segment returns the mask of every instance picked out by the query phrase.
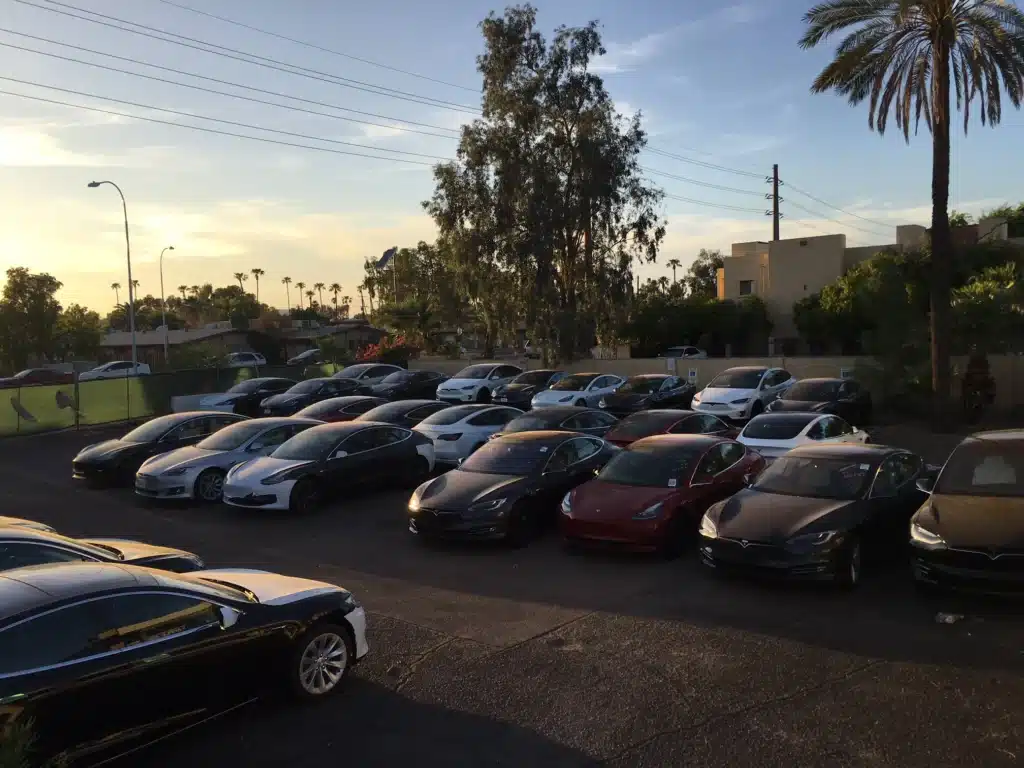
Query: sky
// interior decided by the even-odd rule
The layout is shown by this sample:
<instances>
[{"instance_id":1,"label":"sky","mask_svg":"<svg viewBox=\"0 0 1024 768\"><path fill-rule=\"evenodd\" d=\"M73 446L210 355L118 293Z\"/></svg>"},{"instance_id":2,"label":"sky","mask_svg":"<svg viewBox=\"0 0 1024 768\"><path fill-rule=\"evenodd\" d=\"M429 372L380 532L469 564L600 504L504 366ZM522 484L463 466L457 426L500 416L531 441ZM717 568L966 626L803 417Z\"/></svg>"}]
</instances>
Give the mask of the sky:
<instances>
[{"instance_id":1,"label":"sky","mask_svg":"<svg viewBox=\"0 0 1024 768\"><path fill-rule=\"evenodd\" d=\"M128 284L121 200L113 187L86 188L91 180L114 180L126 196L133 272L140 294L160 294L159 254L164 247L164 292L199 283L230 284L235 273L263 268L260 300L285 307L284 275L308 284L341 282L345 293L356 298L364 261L391 247L433 240L435 229L419 204L433 192L432 165L454 155L459 126L473 119L480 100L475 58L482 50L479 22L499 6L484 1L340 3L324 0L0 0L0 270L19 265L51 273L64 283L58 298L108 312L114 301L111 283ZM550 0L537 3L539 27L548 38L555 27L599 20L607 54L593 63L623 115L640 111L651 148L640 158L650 180L669 194L662 207L669 231L657 263L639 268L642 278L672 275L665 262L676 257L686 266L702 248L729 250L730 243L771 238L766 179L777 162L782 183L782 238L844 232L851 246L894 243L896 224L928 224L930 212L930 138L925 130L908 145L894 128L881 137L868 129L866 108L849 106L839 95L810 95L809 85L833 52L831 43L809 52L798 47L808 0L728 0L718 6L686 0ZM973 213L1023 198L1024 154L1019 151L1024 117L1004 101L1004 122L995 130L975 124L953 138L951 207ZM186 46L110 27L124 23L82 12L89 11L193 39ZM181 8L183 4L239 23L234 24Z\"/></svg>"}]
</instances>

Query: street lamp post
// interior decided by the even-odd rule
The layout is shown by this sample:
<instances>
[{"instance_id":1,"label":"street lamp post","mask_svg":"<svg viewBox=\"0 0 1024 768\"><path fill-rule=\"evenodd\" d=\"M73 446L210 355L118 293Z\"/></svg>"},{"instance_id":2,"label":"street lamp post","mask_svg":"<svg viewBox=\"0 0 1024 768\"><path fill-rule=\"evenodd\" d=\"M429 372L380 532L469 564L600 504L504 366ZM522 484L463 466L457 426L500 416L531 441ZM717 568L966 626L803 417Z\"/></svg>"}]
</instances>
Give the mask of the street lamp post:
<instances>
[{"instance_id":1,"label":"street lamp post","mask_svg":"<svg viewBox=\"0 0 1024 768\"><path fill-rule=\"evenodd\" d=\"M129 321L131 337L131 344L133 371L133 375L138 375L138 368L134 300L134 286L132 280L129 233L126 201L122 191L118 185L111 181L93 181L88 184L88 188L97 188L105 184L112 186L117 190L121 198L123 207L125 231L128 277L129 311Z\"/></svg>"},{"instance_id":2,"label":"street lamp post","mask_svg":"<svg viewBox=\"0 0 1024 768\"><path fill-rule=\"evenodd\" d=\"M165 365L169 363L169 352L168 329L166 317L166 304L164 290L162 263L164 252L168 250L174 251L174 246L167 246L161 250L159 261L160 287L161 297L163 336L164 359Z\"/></svg>"}]
</instances>

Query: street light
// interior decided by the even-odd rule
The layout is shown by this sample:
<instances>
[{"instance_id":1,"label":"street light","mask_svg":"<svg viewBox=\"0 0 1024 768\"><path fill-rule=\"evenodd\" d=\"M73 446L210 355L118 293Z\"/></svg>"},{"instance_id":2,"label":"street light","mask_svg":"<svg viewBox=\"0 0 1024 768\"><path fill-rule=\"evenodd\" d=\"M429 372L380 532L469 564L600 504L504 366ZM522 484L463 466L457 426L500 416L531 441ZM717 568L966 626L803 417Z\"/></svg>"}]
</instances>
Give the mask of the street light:
<instances>
[{"instance_id":1,"label":"street light","mask_svg":"<svg viewBox=\"0 0 1024 768\"><path fill-rule=\"evenodd\" d=\"M88 188L97 188L105 184L115 187L121 197L124 215L127 260L129 305L129 317L133 371L133 375L138 375L138 368L134 303L134 288L132 280L130 250L130 245L127 210L125 198L122 191L118 185L111 181L93 181L88 183Z\"/></svg>"},{"instance_id":2,"label":"street light","mask_svg":"<svg viewBox=\"0 0 1024 768\"><path fill-rule=\"evenodd\" d=\"M159 261L160 287L161 297L162 313L163 335L164 359L165 365L169 363L168 336L168 330L166 318L166 304L164 290L162 264L163 256L164 252L168 250L174 251L174 246L168 246L161 250Z\"/></svg>"}]
</instances>

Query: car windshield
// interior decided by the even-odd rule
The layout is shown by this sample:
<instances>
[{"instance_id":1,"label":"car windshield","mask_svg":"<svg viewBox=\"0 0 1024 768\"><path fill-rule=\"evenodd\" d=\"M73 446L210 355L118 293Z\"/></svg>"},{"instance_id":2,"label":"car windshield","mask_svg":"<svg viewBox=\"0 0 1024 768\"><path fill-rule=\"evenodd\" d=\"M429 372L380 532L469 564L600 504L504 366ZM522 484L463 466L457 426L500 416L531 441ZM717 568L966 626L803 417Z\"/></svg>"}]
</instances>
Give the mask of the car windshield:
<instances>
[{"instance_id":1,"label":"car windshield","mask_svg":"<svg viewBox=\"0 0 1024 768\"><path fill-rule=\"evenodd\" d=\"M551 386L551 389L557 391L583 391L593 380L597 378L598 374L574 374L565 377Z\"/></svg>"},{"instance_id":2,"label":"car windshield","mask_svg":"<svg viewBox=\"0 0 1024 768\"><path fill-rule=\"evenodd\" d=\"M738 369L724 371L714 378L707 386L711 388L754 389L758 386L765 371L764 369Z\"/></svg>"},{"instance_id":3,"label":"car windshield","mask_svg":"<svg viewBox=\"0 0 1024 768\"><path fill-rule=\"evenodd\" d=\"M357 364L345 368L337 374L337 378L357 378L370 369L373 365L369 364Z\"/></svg>"},{"instance_id":4,"label":"car windshield","mask_svg":"<svg viewBox=\"0 0 1024 768\"><path fill-rule=\"evenodd\" d=\"M121 438L124 442L141 443L147 443L155 441L173 427L184 421L178 416L172 415L168 415L151 420L141 425L128 433Z\"/></svg>"},{"instance_id":5,"label":"car windshield","mask_svg":"<svg viewBox=\"0 0 1024 768\"><path fill-rule=\"evenodd\" d=\"M616 455L597 476L599 480L620 485L648 487L677 487L681 481L688 479L695 464L701 457L704 447L685 446L660 447L645 446L629 448Z\"/></svg>"},{"instance_id":6,"label":"car windshield","mask_svg":"<svg viewBox=\"0 0 1024 768\"><path fill-rule=\"evenodd\" d=\"M477 408L466 406L457 406L443 409L429 416L419 423L422 425L428 425L441 426L454 424L471 415L479 411Z\"/></svg>"},{"instance_id":7,"label":"car windshield","mask_svg":"<svg viewBox=\"0 0 1024 768\"><path fill-rule=\"evenodd\" d=\"M973 439L966 441L954 450L941 472L934 493L952 495L1007 497L1024 497L1024 444L1017 442Z\"/></svg>"},{"instance_id":8,"label":"car windshield","mask_svg":"<svg viewBox=\"0 0 1024 768\"><path fill-rule=\"evenodd\" d=\"M761 473L753 487L759 491L783 495L840 500L853 500L862 496L874 477L876 466L874 461L856 461L844 458L831 458L784 456L776 460Z\"/></svg>"},{"instance_id":9,"label":"car windshield","mask_svg":"<svg viewBox=\"0 0 1024 768\"><path fill-rule=\"evenodd\" d=\"M357 417L358 421L387 421L393 418L404 416L410 411L422 407L423 403L420 402L412 404L406 401L400 401L396 402L383 404L375 407Z\"/></svg>"},{"instance_id":10,"label":"car windshield","mask_svg":"<svg viewBox=\"0 0 1024 768\"><path fill-rule=\"evenodd\" d=\"M308 359L314 357L319 354L320 349L311 349L301 353L295 357L295 359L302 360Z\"/></svg>"},{"instance_id":11,"label":"car windshield","mask_svg":"<svg viewBox=\"0 0 1024 768\"><path fill-rule=\"evenodd\" d=\"M659 390L664 381L664 378L648 377L633 377L628 379L625 383L618 388L617 392L621 394L653 394Z\"/></svg>"},{"instance_id":12,"label":"car windshield","mask_svg":"<svg viewBox=\"0 0 1024 768\"><path fill-rule=\"evenodd\" d=\"M286 394L307 394L314 393L319 390L323 382L317 379L312 379L298 383L286 391Z\"/></svg>"},{"instance_id":13,"label":"car windshield","mask_svg":"<svg viewBox=\"0 0 1024 768\"><path fill-rule=\"evenodd\" d=\"M36 369L27 369L19 372L12 377L18 379L26 378L36 372Z\"/></svg>"},{"instance_id":14,"label":"car windshield","mask_svg":"<svg viewBox=\"0 0 1024 768\"><path fill-rule=\"evenodd\" d=\"M454 379L486 379L490 373L494 370L495 366L491 365L472 365L461 370L452 377Z\"/></svg>"},{"instance_id":15,"label":"car windshield","mask_svg":"<svg viewBox=\"0 0 1024 768\"><path fill-rule=\"evenodd\" d=\"M198 443L196 447L204 450L215 451L229 451L238 449L250 439L267 428L266 423L252 422L242 422L225 427Z\"/></svg>"},{"instance_id":16,"label":"car windshield","mask_svg":"<svg viewBox=\"0 0 1024 768\"><path fill-rule=\"evenodd\" d=\"M614 426L607 435L607 439L611 440L622 439L636 440L640 438L662 433L686 416L685 414L673 413L644 412L628 416Z\"/></svg>"},{"instance_id":17,"label":"car windshield","mask_svg":"<svg viewBox=\"0 0 1024 768\"><path fill-rule=\"evenodd\" d=\"M459 471L508 475L529 475L542 467L550 455L552 446L536 441L506 440L498 439L486 443L469 456L459 467Z\"/></svg>"},{"instance_id":18,"label":"car windshield","mask_svg":"<svg viewBox=\"0 0 1024 768\"><path fill-rule=\"evenodd\" d=\"M332 428L313 427L287 440L271 453L270 457L278 459L298 461L311 461L318 460L327 454L341 439L342 435Z\"/></svg>"},{"instance_id":19,"label":"car windshield","mask_svg":"<svg viewBox=\"0 0 1024 768\"><path fill-rule=\"evenodd\" d=\"M515 433L520 432L545 430L554 428L550 421L540 416L530 414L526 414L510 421L502 430L503 433Z\"/></svg>"},{"instance_id":20,"label":"car windshield","mask_svg":"<svg viewBox=\"0 0 1024 768\"><path fill-rule=\"evenodd\" d=\"M828 402L833 400L838 396L838 392L842 382L836 381L804 381L795 383L784 395L782 399L795 401Z\"/></svg>"},{"instance_id":21,"label":"car windshield","mask_svg":"<svg viewBox=\"0 0 1024 768\"><path fill-rule=\"evenodd\" d=\"M808 424L819 417L815 415L798 415L791 416L767 416L753 419L742 431L741 436L745 438L760 440L790 440L795 438L806 428Z\"/></svg>"},{"instance_id":22,"label":"car windshield","mask_svg":"<svg viewBox=\"0 0 1024 768\"><path fill-rule=\"evenodd\" d=\"M383 379L381 383L388 384L397 384L414 379L416 374L414 372L402 370L390 374Z\"/></svg>"},{"instance_id":23,"label":"car windshield","mask_svg":"<svg viewBox=\"0 0 1024 768\"><path fill-rule=\"evenodd\" d=\"M556 372L548 370L535 370L522 373L513 379L512 383L521 385L536 386L545 385Z\"/></svg>"},{"instance_id":24,"label":"car windshield","mask_svg":"<svg viewBox=\"0 0 1024 768\"><path fill-rule=\"evenodd\" d=\"M248 379L233 386L227 390L227 394L248 394L254 392L268 381L265 379Z\"/></svg>"}]
</instances>

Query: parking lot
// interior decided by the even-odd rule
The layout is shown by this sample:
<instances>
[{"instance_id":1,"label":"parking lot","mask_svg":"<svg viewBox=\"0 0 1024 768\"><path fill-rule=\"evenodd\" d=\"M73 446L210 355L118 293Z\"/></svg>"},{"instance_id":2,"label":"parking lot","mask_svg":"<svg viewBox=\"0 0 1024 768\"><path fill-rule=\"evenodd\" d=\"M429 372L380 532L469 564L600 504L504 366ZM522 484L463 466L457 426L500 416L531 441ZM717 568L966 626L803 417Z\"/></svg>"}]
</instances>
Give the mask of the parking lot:
<instances>
[{"instance_id":1,"label":"parking lot","mask_svg":"<svg viewBox=\"0 0 1024 768\"><path fill-rule=\"evenodd\" d=\"M260 702L120 762L125 765L373 765L647 766L727 764L769 766L998 766L1024 763L1024 617L1010 604L956 600L937 605L918 600L904 568L869 575L850 595L819 589L770 587L713 578L692 553L672 563L645 556L568 555L551 536L525 550L422 546L406 532L404 513L408 491L369 493L299 519L233 509L139 505L130 491L88 491L70 479L70 461L77 449L109 432L58 433L0 441L0 480L5 502L0 513L39 519L73 535L134 537L197 551L212 565L263 568L332 581L353 590L369 611L371 652L341 695L321 706L299 707ZM956 624L936 624L938 609L965 614Z\"/></svg>"}]
</instances>

